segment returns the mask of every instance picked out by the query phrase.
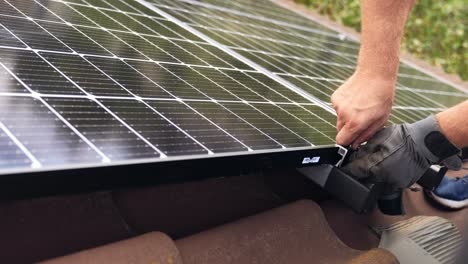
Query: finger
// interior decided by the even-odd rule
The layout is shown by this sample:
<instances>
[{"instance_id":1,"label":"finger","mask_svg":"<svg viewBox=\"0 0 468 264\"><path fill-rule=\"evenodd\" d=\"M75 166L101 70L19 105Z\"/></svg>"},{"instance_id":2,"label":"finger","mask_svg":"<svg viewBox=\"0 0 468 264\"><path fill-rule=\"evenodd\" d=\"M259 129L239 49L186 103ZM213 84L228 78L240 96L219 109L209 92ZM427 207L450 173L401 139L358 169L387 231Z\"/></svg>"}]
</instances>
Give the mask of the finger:
<instances>
[{"instance_id":1,"label":"finger","mask_svg":"<svg viewBox=\"0 0 468 264\"><path fill-rule=\"evenodd\" d=\"M377 131L382 128L382 125L379 123L381 122L375 122L369 127L360 134L352 143L352 147L353 149L357 149L362 143L367 141L374 136Z\"/></svg>"},{"instance_id":2,"label":"finger","mask_svg":"<svg viewBox=\"0 0 468 264\"><path fill-rule=\"evenodd\" d=\"M336 129L337 133L341 131L341 130L345 124L345 121L344 123L343 118L338 117L337 120Z\"/></svg>"},{"instance_id":3,"label":"finger","mask_svg":"<svg viewBox=\"0 0 468 264\"><path fill-rule=\"evenodd\" d=\"M340 145L347 146L351 144L367 127L367 126L353 124L352 122L347 122L343 127L338 133L336 137L336 143Z\"/></svg>"}]
</instances>

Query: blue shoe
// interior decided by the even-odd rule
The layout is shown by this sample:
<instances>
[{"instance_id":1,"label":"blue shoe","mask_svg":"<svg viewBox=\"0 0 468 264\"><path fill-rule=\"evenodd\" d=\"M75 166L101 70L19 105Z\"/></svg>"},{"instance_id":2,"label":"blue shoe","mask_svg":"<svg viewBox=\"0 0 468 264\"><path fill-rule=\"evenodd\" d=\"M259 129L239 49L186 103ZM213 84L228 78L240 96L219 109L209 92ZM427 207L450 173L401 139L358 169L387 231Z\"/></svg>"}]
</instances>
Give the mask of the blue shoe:
<instances>
[{"instance_id":1,"label":"blue shoe","mask_svg":"<svg viewBox=\"0 0 468 264\"><path fill-rule=\"evenodd\" d=\"M468 206L468 174L462 178L450 178L445 176L438 187L434 191L430 192L430 196L436 201L442 205L454 209L460 209Z\"/></svg>"}]
</instances>

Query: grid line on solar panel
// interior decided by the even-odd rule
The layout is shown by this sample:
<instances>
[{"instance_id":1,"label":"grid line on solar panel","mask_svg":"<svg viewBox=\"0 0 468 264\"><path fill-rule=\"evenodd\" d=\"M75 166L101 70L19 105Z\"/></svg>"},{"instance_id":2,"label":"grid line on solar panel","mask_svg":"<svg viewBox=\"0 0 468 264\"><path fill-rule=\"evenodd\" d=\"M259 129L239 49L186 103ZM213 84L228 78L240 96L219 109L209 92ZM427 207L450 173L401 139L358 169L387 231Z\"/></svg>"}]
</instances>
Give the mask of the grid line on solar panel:
<instances>
[{"instance_id":1,"label":"grid line on solar panel","mask_svg":"<svg viewBox=\"0 0 468 264\"><path fill-rule=\"evenodd\" d=\"M155 101L148 103L163 115L170 119L201 142L213 152L221 152L240 151L251 150L247 145L220 126L186 103L184 102L158 102L156 105ZM206 140L210 138L214 138L214 140Z\"/></svg>"},{"instance_id":2,"label":"grid line on solar panel","mask_svg":"<svg viewBox=\"0 0 468 264\"><path fill-rule=\"evenodd\" d=\"M317 142L320 144L327 144L323 142L329 143L334 141L334 139L304 120L298 117L287 110L283 107L278 105L272 105L263 104L254 106L256 108L260 111L266 115L271 116L279 116L276 120L285 127L289 128L305 139L309 142ZM302 108L298 107L302 110Z\"/></svg>"},{"instance_id":3,"label":"grid line on solar panel","mask_svg":"<svg viewBox=\"0 0 468 264\"><path fill-rule=\"evenodd\" d=\"M78 53L85 54L91 54L107 56L111 56L111 54L90 38L73 27L68 26L65 24L54 23L42 22L38 22L38 23L57 38Z\"/></svg>"},{"instance_id":4,"label":"grid line on solar panel","mask_svg":"<svg viewBox=\"0 0 468 264\"><path fill-rule=\"evenodd\" d=\"M60 21L57 17L48 10L44 8L44 7L33 0L32 1L14 0L1 0L7 2L12 6L18 11L26 17L30 18L39 19L37 18L53 21Z\"/></svg>"},{"instance_id":5,"label":"grid line on solar panel","mask_svg":"<svg viewBox=\"0 0 468 264\"><path fill-rule=\"evenodd\" d=\"M0 16L0 22L7 30L11 34L22 40L25 43L32 48L48 50L54 50L58 51L71 52L68 48L33 21L25 18Z\"/></svg>"},{"instance_id":6,"label":"grid line on solar panel","mask_svg":"<svg viewBox=\"0 0 468 264\"><path fill-rule=\"evenodd\" d=\"M53 65L76 84L79 87L88 94L95 95L126 96L128 96L128 92L120 87L83 58L77 55L55 54L48 53L42 55L47 61Z\"/></svg>"},{"instance_id":7,"label":"grid line on solar panel","mask_svg":"<svg viewBox=\"0 0 468 264\"><path fill-rule=\"evenodd\" d=\"M276 140L238 115L219 104L211 102L191 102L189 105L212 120L219 125L225 127L225 129L244 142L249 147L254 150L259 149L286 148Z\"/></svg>"},{"instance_id":8,"label":"grid line on solar panel","mask_svg":"<svg viewBox=\"0 0 468 264\"><path fill-rule=\"evenodd\" d=\"M118 115L147 139L167 155L192 155L213 153L206 147L196 139L173 122L160 113L154 108L144 101L132 100L112 100L106 99L100 101L111 110Z\"/></svg>"},{"instance_id":9,"label":"grid line on solar panel","mask_svg":"<svg viewBox=\"0 0 468 264\"><path fill-rule=\"evenodd\" d=\"M0 49L0 57L2 66L12 74L17 77L23 82L33 91L39 93L45 93L78 94L84 94L69 81L42 59L39 54L32 51L24 50Z\"/></svg>"},{"instance_id":10,"label":"grid line on solar panel","mask_svg":"<svg viewBox=\"0 0 468 264\"><path fill-rule=\"evenodd\" d=\"M12 34L0 24L0 47L17 47L24 48L25 46Z\"/></svg>"},{"instance_id":11,"label":"grid line on solar panel","mask_svg":"<svg viewBox=\"0 0 468 264\"><path fill-rule=\"evenodd\" d=\"M313 145L305 139L289 128L285 127L279 122L275 119L268 117L264 112L260 111L251 105L243 104L232 104L226 103L222 105L232 112L241 117L245 120L250 123L255 124L255 126L269 135L282 145L286 147L291 147L309 145Z\"/></svg>"}]
</instances>

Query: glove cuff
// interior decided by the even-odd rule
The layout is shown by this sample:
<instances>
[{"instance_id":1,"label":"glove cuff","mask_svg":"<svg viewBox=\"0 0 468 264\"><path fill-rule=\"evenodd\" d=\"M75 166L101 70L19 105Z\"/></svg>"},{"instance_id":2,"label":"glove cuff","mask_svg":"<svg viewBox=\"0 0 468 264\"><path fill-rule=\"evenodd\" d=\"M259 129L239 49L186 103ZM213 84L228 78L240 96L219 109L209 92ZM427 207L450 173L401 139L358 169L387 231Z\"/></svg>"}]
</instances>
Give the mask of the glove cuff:
<instances>
[{"instance_id":1,"label":"glove cuff","mask_svg":"<svg viewBox=\"0 0 468 264\"><path fill-rule=\"evenodd\" d=\"M440 127L434 115L432 115L424 119L408 125L406 125L409 134L416 144L420 149L423 153L422 154L433 164L439 163L449 157L460 153L460 149L451 143L441 131Z\"/></svg>"}]
</instances>

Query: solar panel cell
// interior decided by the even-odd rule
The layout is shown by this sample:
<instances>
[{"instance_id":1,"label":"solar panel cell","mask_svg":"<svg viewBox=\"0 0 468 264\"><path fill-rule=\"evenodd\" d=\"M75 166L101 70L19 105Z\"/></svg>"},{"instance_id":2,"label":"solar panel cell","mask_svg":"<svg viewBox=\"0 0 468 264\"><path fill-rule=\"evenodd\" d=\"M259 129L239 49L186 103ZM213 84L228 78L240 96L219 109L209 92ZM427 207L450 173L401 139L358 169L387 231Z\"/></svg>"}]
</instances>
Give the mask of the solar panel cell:
<instances>
[{"instance_id":1,"label":"solar panel cell","mask_svg":"<svg viewBox=\"0 0 468 264\"><path fill-rule=\"evenodd\" d=\"M122 23L126 27L131 30L138 33L147 34L155 34L154 30L142 24L137 20L133 19L133 16L127 15L123 13L110 11L105 10L104 13L120 23Z\"/></svg>"},{"instance_id":2,"label":"solar panel cell","mask_svg":"<svg viewBox=\"0 0 468 264\"><path fill-rule=\"evenodd\" d=\"M89 4L92 6L104 8L111 9L113 9L114 8L110 5L109 5L107 1L103 0L82 0L82 2ZM111 2L115 2L117 1L113 1Z\"/></svg>"},{"instance_id":3,"label":"solar panel cell","mask_svg":"<svg viewBox=\"0 0 468 264\"><path fill-rule=\"evenodd\" d=\"M197 41L204 42L203 40L191 33L187 31L178 25L170 21L160 19L156 21L162 25L164 26L161 28L166 28L175 33L180 38L185 38L193 41ZM160 34L163 35L165 34Z\"/></svg>"},{"instance_id":4,"label":"solar panel cell","mask_svg":"<svg viewBox=\"0 0 468 264\"><path fill-rule=\"evenodd\" d=\"M4 0L0 0L0 14L4 15L17 16L21 16L21 14L13 7Z\"/></svg>"},{"instance_id":5,"label":"solar panel cell","mask_svg":"<svg viewBox=\"0 0 468 264\"><path fill-rule=\"evenodd\" d=\"M120 1L116 0L118 1L105 1L108 5L113 6L110 8L124 12L139 12L133 8L133 7L129 5L125 2ZM104 0L102 0L98 2L102 2ZM93 0L95 1L97 0Z\"/></svg>"},{"instance_id":6,"label":"solar panel cell","mask_svg":"<svg viewBox=\"0 0 468 264\"><path fill-rule=\"evenodd\" d=\"M229 76L233 79L247 87L263 98L265 98L261 101L268 100L278 102L292 102L288 98L277 91L273 87L269 87L261 83L255 79L251 77L245 73L237 71L231 70L222 70L223 73Z\"/></svg>"},{"instance_id":7,"label":"solar panel cell","mask_svg":"<svg viewBox=\"0 0 468 264\"><path fill-rule=\"evenodd\" d=\"M136 20L141 24L145 25L146 27L150 29L151 33L148 34L155 35L160 35L173 38L179 38L183 37L171 31L167 28L164 27L158 22L159 20L151 17L141 16L132 15L131 17L135 20Z\"/></svg>"},{"instance_id":8,"label":"solar panel cell","mask_svg":"<svg viewBox=\"0 0 468 264\"><path fill-rule=\"evenodd\" d=\"M248 149L244 144L217 125L198 113L194 111L194 109L185 104L178 102L156 102L152 101L148 103L159 112L192 136L213 152L217 153L237 151L245 151Z\"/></svg>"},{"instance_id":9,"label":"solar panel cell","mask_svg":"<svg viewBox=\"0 0 468 264\"><path fill-rule=\"evenodd\" d=\"M167 92L157 84L153 82L149 79L135 70L129 65L121 60L108 58L94 57L87 57L87 61L88 60L110 78L111 78L118 83L128 91L137 96L143 97L162 98L175 98ZM156 67L152 68L156 70Z\"/></svg>"},{"instance_id":10,"label":"solar panel cell","mask_svg":"<svg viewBox=\"0 0 468 264\"><path fill-rule=\"evenodd\" d=\"M71 98L48 98L47 102L53 106L65 119L93 144L109 159L114 161L119 160L151 158L155 158L161 156L155 147L150 145L145 142L144 138L129 129L129 125L119 118L107 111L95 101L87 99Z\"/></svg>"},{"instance_id":11,"label":"solar panel cell","mask_svg":"<svg viewBox=\"0 0 468 264\"><path fill-rule=\"evenodd\" d=\"M118 30L125 31L125 27L110 17L106 15L98 9L96 8L89 7L78 5L74 5L73 8L93 22L97 25L103 28L108 29Z\"/></svg>"},{"instance_id":12,"label":"solar panel cell","mask_svg":"<svg viewBox=\"0 0 468 264\"><path fill-rule=\"evenodd\" d=\"M202 59L201 60L209 65L216 67L233 68L233 66L228 63L218 56L220 55L224 55L224 57L227 57L227 53L226 55L223 51L218 51L217 54L210 53L207 49L204 49L210 45L206 45L202 44L201 45L190 43L189 42L173 40L174 43L185 50L189 51L193 54L196 54L198 58Z\"/></svg>"},{"instance_id":13,"label":"solar panel cell","mask_svg":"<svg viewBox=\"0 0 468 264\"><path fill-rule=\"evenodd\" d=\"M78 53L87 54L93 54L98 55L111 56L111 54L103 48L80 32L72 27L64 24L59 23L41 22L37 22L51 34L58 39Z\"/></svg>"},{"instance_id":14,"label":"solar panel cell","mask_svg":"<svg viewBox=\"0 0 468 264\"><path fill-rule=\"evenodd\" d=\"M156 37L144 36L144 37L133 34L127 33L115 33L115 35L128 44L134 49L147 58L157 61L170 62L180 62L179 56L178 58L177 55L182 56L187 53L185 51L181 51L178 47L173 46L171 42L167 41L163 43L159 43L155 41L151 42ZM193 62L198 63L202 63L192 56Z\"/></svg>"},{"instance_id":15,"label":"solar panel cell","mask_svg":"<svg viewBox=\"0 0 468 264\"><path fill-rule=\"evenodd\" d=\"M8 17L0 16L0 24L7 28L8 30L22 41L32 48L37 49L70 52L70 50L51 35L32 21L27 19L21 18Z\"/></svg>"},{"instance_id":16,"label":"solar panel cell","mask_svg":"<svg viewBox=\"0 0 468 264\"><path fill-rule=\"evenodd\" d=\"M11 47L16 47L25 48L25 45L22 43L15 37L13 35L0 25L0 46Z\"/></svg>"},{"instance_id":17,"label":"solar panel cell","mask_svg":"<svg viewBox=\"0 0 468 264\"><path fill-rule=\"evenodd\" d=\"M104 105L114 113L165 154L169 156L185 155L208 154L207 150L194 140L184 131L176 128L176 124L172 123L167 119L161 115L153 108L148 104L134 100L114 100L106 99L101 101ZM154 104L158 104L156 101Z\"/></svg>"},{"instance_id":18,"label":"solar panel cell","mask_svg":"<svg viewBox=\"0 0 468 264\"><path fill-rule=\"evenodd\" d=\"M265 101L265 99L258 94L253 91L248 87L237 81L229 76L218 70L210 68L199 68L194 69L199 73L207 78L217 86L234 96L235 96L237 100L256 101Z\"/></svg>"},{"instance_id":19,"label":"solar panel cell","mask_svg":"<svg viewBox=\"0 0 468 264\"><path fill-rule=\"evenodd\" d=\"M218 48L214 46L210 45L202 45L204 49L205 49L211 53L216 55L221 59L227 62L236 68L244 70L253 70L252 68L243 62L239 60L234 58Z\"/></svg>"},{"instance_id":20,"label":"solar panel cell","mask_svg":"<svg viewBox=\"0 0 468 264\"><path fill-rule=\"evenodd\" d=\"M86 92L93 95L114 96L129 96L129 93L93 66L80 56L63 54L43 54L44 58L52 64L76 84L80 88Z\"/></svg>"},{"instance_id":21,"label":"solar panel cell","mask_svg":"<svg viewBox=\"0 0 468 264\"><path fill-rule=\"evenodd\" d=\"M191 52L186 50L179 46L175 42L162 38L149 36L145 36L145 39L149 41L152 46L159 48L169 54L178 59L177 60L187 64L198 65L208 65L206 63L196 56L191 53Z\"/></svg>"},{"instance_id":22,"label":"solar panel cell","mask_svg":"<svg viewBox=\"0 0 468 264\"><path fill-rule=\"evenodd\" d=\"M144 6L140 4L136 1L122 1L120 2L124 2L128 5L132 7L137 11L142 14L149 15L155 17L161 17L160 15L151 10Z\"/></svg>"},{"instance_id":23,"label":"solar panel cell","mask_svg":"<svg viewBox=\"0 0 468 264\"><path fill-rule=\"evenodd\" d=\"M278 105L266 104L255 104L254 106L259 110L272 118L277 122L281 124L286 127L299 136L306 140L311 144L316 145L322 145L333 144L333 139L325 134L321 131L316 128L311 124L289 112L285 110L282 106ZM289 107L292 108L292 106Z\"/></svg>"},{"instance_id":24,"label":"solar panel cell","mask_svg":"<svg viewBox=\"0 0 468 264\"><path fill-rule=\"evenodd\" d=\"M191 106L235 137L240 140L246 145L253 150L276 149L281 148L281 145L268 135L263 132L262 131L233 113L224 107L222 105L210 102L189 102L188 104Z\"/></svg>"},{"instance_id":25,"label":"solar panel cell","mask_svg":"<svg viewBox=\"0 0 468 264\"><path fill-rule=\"evenodd\" d=\"M312 144L303 138L287 127L284 126L274 119L262 113L252 106L247 104L231 103L223 103L223 107L224 106L237 115L248 122L255 125L255 127L271 137L277 142L286 147L300 147L309 146Z\"/></svg>"},{"instance_id":26,"label":"solar panel cell","mask_svg":"<svg viewBox=\"0 0 468 264\"><path fill-rule=\"evenodd\" d=\"M96 27L97 25L74 9L67 4L60 2L46 0L42 0L41 3L45 6L53 13L61 18L61 19L74 25L76 25L91 26Z\"/></svg>"},{"instance_id":27,"label":"solar panel cell","mask_svg":"<svg viewBox=\"0 0 468 264\"><path fill-rule=\"evenodd\" d=\"M58 118L54 113L39 100L28 97L10 97L0 97L0 122L21 142L30 154L34 158L43 165L60 165L64 163L73 163L100 162L101 159L97 153L62 122Z\"/></svg>"},{"instance_id":28,"label":"solar panel cell","mask_svg":"<svg viewBox=\"0 0 468 264\"><path fill-rule=\"evenodd\" d=\"M208 99L208 97L203 94L179 77L168 70L166 70L176 66L169 64L160 64L164 66L163 67L157 64L149 62L139 61L127 61L132 67L147 78L153 83L160 87L174 96L178 98L187 99ZM137 94L141 96L146 96L153 97L155 91L151 89L145 89Z\"/></svg>"},{"instance_id":29,"label":"solar panel cell","mask_svg":"<svg viewBox=\"0 0 468 264\"><path fill-rule=\"evenodd\" d=\"M114 55L124 58L128 58L139 59L147 60L148 58L137 50L109 32L101 29L78 27L78 30L82 32L97 43L102 47L109 51Z\"/></svg>"},{"instance_id":30,"label":"solar panel cell","mask_svg":"<svg viewBox=\"0 0 468 264\"><path fill-rule=\"evenodd\" d=\"M12 0L6 0L6 2L8 2L12 5L23 14L28 17L31 18L46 20L53 21L60 21L60 19L48 10L38 3L34 1Z\"/></svg>"},{"instance_id":31,"label":"solar panel cell","mask_svg":"<svg viewBox=\"0 0 468 264\"><path fill-rule=\"evenodd\" d=\"M83 93L56 70L35 53L31 51L22 50L0 49L0 58L2 63L28 87L32 90L39 93L78 95L83 94Z\"/></svg>"},{"instance_id":32,"label":"solar panel cell","mask_svg":"<svg viewBox=\"0 0 468 264\"><path fill-rule=\"evenodd\" d=\"M180 65L164 64L163 67L177 76L199 92L208 97L218 100L235 100L240 101L233 94L223 89L215 83L209 79L205 77L198 72L199 68L191 67Z\"/></svg>"},{"instance_id":33,"label":"solar panel cell","mask_svg":"<svg viewBox=\"0 0 468 264\"><path fill-rule=\"evenodd\" d=\"M245 72L245 74L253 78L264 85L274 90L278 93L286 97L292 101L294 102L301 103L309 103L311 102L307 99L294 92L282 85L263 74L254 72Z\"/></svg>"}]
</instances>

